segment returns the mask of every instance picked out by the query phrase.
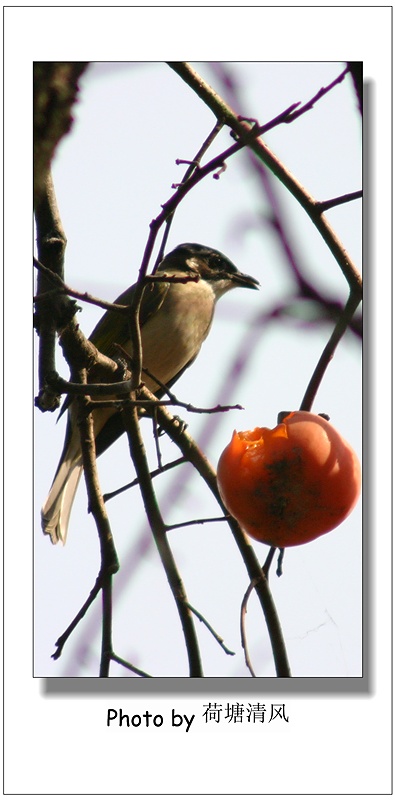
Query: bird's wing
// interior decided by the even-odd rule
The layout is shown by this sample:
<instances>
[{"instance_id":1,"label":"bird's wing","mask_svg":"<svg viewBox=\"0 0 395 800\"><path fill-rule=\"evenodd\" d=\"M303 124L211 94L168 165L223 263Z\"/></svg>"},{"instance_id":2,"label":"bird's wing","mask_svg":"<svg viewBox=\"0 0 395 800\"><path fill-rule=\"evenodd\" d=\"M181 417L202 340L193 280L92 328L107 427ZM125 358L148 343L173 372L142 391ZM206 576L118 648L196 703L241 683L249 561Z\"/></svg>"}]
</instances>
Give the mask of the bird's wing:
<instances>
[{"instance_id":1,"label":"bird's wing","mask_svg":"<svg viewBox=\"0 0 395 800\"><path fill-rule=\"evenodd\" d=\"M126 315L115 311L107 311L96 326L89 338L102 353L110 356L115 343L125 346L130 338L130 333L128 320ZM163 303L169 288L170 284L165 282L153 282L145 287L142 296L139 315L140 329L144 326L153 314L157 312ZM120 295L115 302L124 305L129 305L132 301L134 295L135 287L134 285Z\"/></svg>"},{"instance_id":2,"label":"bird's wing","mask_svg":"<svg viewBox=\"0 0 395 800\"><path fill-rule=\"evenodd\" d=\"M115 414L110 417L106 424L98 433L95 440L96 454L98 457L107 449L123 434L125 433L125 428L123 418L121 414ZM167 387L170 389L173 385L190 366L196 360L198 353L167 383ZM166 392L161 389L155 392L155 396L160 400ZM143 374L143 381L144 379L144 372Z\"/></svg>"},{"instance_id":3,"label":"bird's wing","mask_svg":"<svg viewBox=\"0 0 395 800\"><path fill-rule=\"evenodd\" d=\"M89 340L105 355L110 357L115 348L115 343L125 347L130 337L129 325L125 314L109 310L102 317L90 335ZM141 300L139 318L141 328L145 325L152 315L158 311L163 303L171 284L164 282L154 282L147 285L144 289ZM135 284L119 295L114 302L121 305L129 305L132 301L135 289ZM59 419L69 407L73 396L67 395L63 403L57 419Z\"/></svg>"}]
</instances>

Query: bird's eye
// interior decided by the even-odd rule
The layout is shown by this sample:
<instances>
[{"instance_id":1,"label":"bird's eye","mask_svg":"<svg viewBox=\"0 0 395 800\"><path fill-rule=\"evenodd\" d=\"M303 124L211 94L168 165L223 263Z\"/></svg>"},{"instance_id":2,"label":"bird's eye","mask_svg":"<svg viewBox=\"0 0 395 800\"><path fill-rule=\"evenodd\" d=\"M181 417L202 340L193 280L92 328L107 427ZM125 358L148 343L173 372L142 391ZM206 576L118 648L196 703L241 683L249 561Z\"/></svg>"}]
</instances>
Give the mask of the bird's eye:
<instances>
[{"instance_id":1,"label":"bird's eye","mask_svg":"<svg viewBox=\"0 0 395 800\"><path fill-rule=\"evenodd\" d=\"M223 268L223 261L221 257L217 255L212 255L210 258L210 267L214 269L219 269Z\"/></svg>"}]
</instances>

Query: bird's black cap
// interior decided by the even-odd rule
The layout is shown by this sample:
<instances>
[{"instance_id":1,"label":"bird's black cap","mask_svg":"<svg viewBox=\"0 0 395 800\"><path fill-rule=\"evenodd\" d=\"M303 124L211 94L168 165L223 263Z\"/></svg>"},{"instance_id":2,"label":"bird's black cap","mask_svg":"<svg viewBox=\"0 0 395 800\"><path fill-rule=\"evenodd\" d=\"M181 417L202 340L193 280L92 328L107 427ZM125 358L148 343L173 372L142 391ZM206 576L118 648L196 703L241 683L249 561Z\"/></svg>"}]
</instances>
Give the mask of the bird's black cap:
<instances>
[{"instance_id":1,"label":"bird's black cap","mask_svg":"<svg viewBox=\"0 0 395 800\"><path fill-rule=\"evenodd\" d=\"M227 256L215 249L207 246L196 243L185 243L179 245L165 257L160 266L160 269L169 268L180 270L193 270L193 265L187 262L194 258L198 263L199 273L201 277L207 280L216 280L229 279L235 284L242 287L257 289L260 286L258 280L249 275L240 272Z\"/></svg>"}]
</instances>

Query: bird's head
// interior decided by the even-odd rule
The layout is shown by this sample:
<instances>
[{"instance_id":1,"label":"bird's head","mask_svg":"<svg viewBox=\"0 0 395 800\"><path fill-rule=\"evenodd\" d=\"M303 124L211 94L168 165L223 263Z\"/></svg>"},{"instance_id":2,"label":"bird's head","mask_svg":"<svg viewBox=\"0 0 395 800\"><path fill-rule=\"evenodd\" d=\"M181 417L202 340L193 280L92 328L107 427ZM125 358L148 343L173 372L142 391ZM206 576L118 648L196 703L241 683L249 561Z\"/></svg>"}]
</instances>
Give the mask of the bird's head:
<instances>
[{"instance_id":1,"label":"bird's head","mask_svg":"<svg viewBox=\"0 0 395 800\"><path fill-rule=\"evenodd\" d=\"M240 272L234 264L221 252L210 247L195 243L185 243L179 245L164 258L160 264L157 271L172 274L198 276L202 280L210 282L214 293L217 298L234 287L242 287L255 289L259 288L259 283L255 278Z\"/></svg>"}]
</instances>

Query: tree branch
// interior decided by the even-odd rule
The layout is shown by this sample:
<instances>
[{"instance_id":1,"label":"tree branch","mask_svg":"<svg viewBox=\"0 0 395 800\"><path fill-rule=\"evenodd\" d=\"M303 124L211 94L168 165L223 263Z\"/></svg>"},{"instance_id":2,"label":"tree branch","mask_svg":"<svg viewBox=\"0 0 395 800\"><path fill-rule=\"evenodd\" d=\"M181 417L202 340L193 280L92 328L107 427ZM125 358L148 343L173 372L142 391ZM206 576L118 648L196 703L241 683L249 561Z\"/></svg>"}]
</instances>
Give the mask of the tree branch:
<instances>
[{"instance_id":1,"label":"tree branch","mask_svg":"<svg viewBox=\"0 0 395 800\"><path fill-rule=\"evenodd\" d=\"M300 410L310 411L319 387L328 366L334 355L335 351L351 320L361 300L359 293L355 291L351 293L343 312L338 320L331 336L324 349L316 367L312 375L300 406Z\"/></svg>"},{"instance_id":2,"label":"tree branch","mask_svg":"<svg viewBox=\"0 0 395 800\"><path fill-rule=\"evenodd\" d=\"M166 527L161 515L153 488L138 420L137 409L128 407L123 412L128 437L131 455L139 478L140 489L147 516L160 557L178 610L184 634L189 663L190 677L203 677L201 661L192 615L189 607L186 593L167 539Z\"/></svg>"},{"instance_id":3,"label":"tree branch","mask_svg":"<svg viewBox=\"0 0 395 800\"><path fill-rule=\"evenodd\" d=\"M254 128L240 119L235 113L199 75L187 62L168 62L170 67L179 74L182 78L211 109L218 119L223 120L237 135L242 143L250 148L255 154L276 176L290 192L304 209L323 238L341 269L351 289L361 291L362 281L359 272L333 229L322 213L317 202L273 153L260 138L254 138Z\"/></svg>"},{"instance_id":4,"label":"tree branch","mask_svg":"<svg viewBox=\"0 0 395 800\"><path fill-rule=\"evenodd\" d=\"M215 472L196 444L185 429L176 418L172 417L165 407L159 407L156 412L159 423L177 445L183 454L195 468L209 487L227 519L251 580L255 581L255 587L265 618L271 642L276 669L277 677L290 677L290 669L280 623L267 578L260 566L250 542L234 518L229 515L219 495ZM149 399L150 393L144 387L143 392Z\"/></svg>"}]
</instances>

